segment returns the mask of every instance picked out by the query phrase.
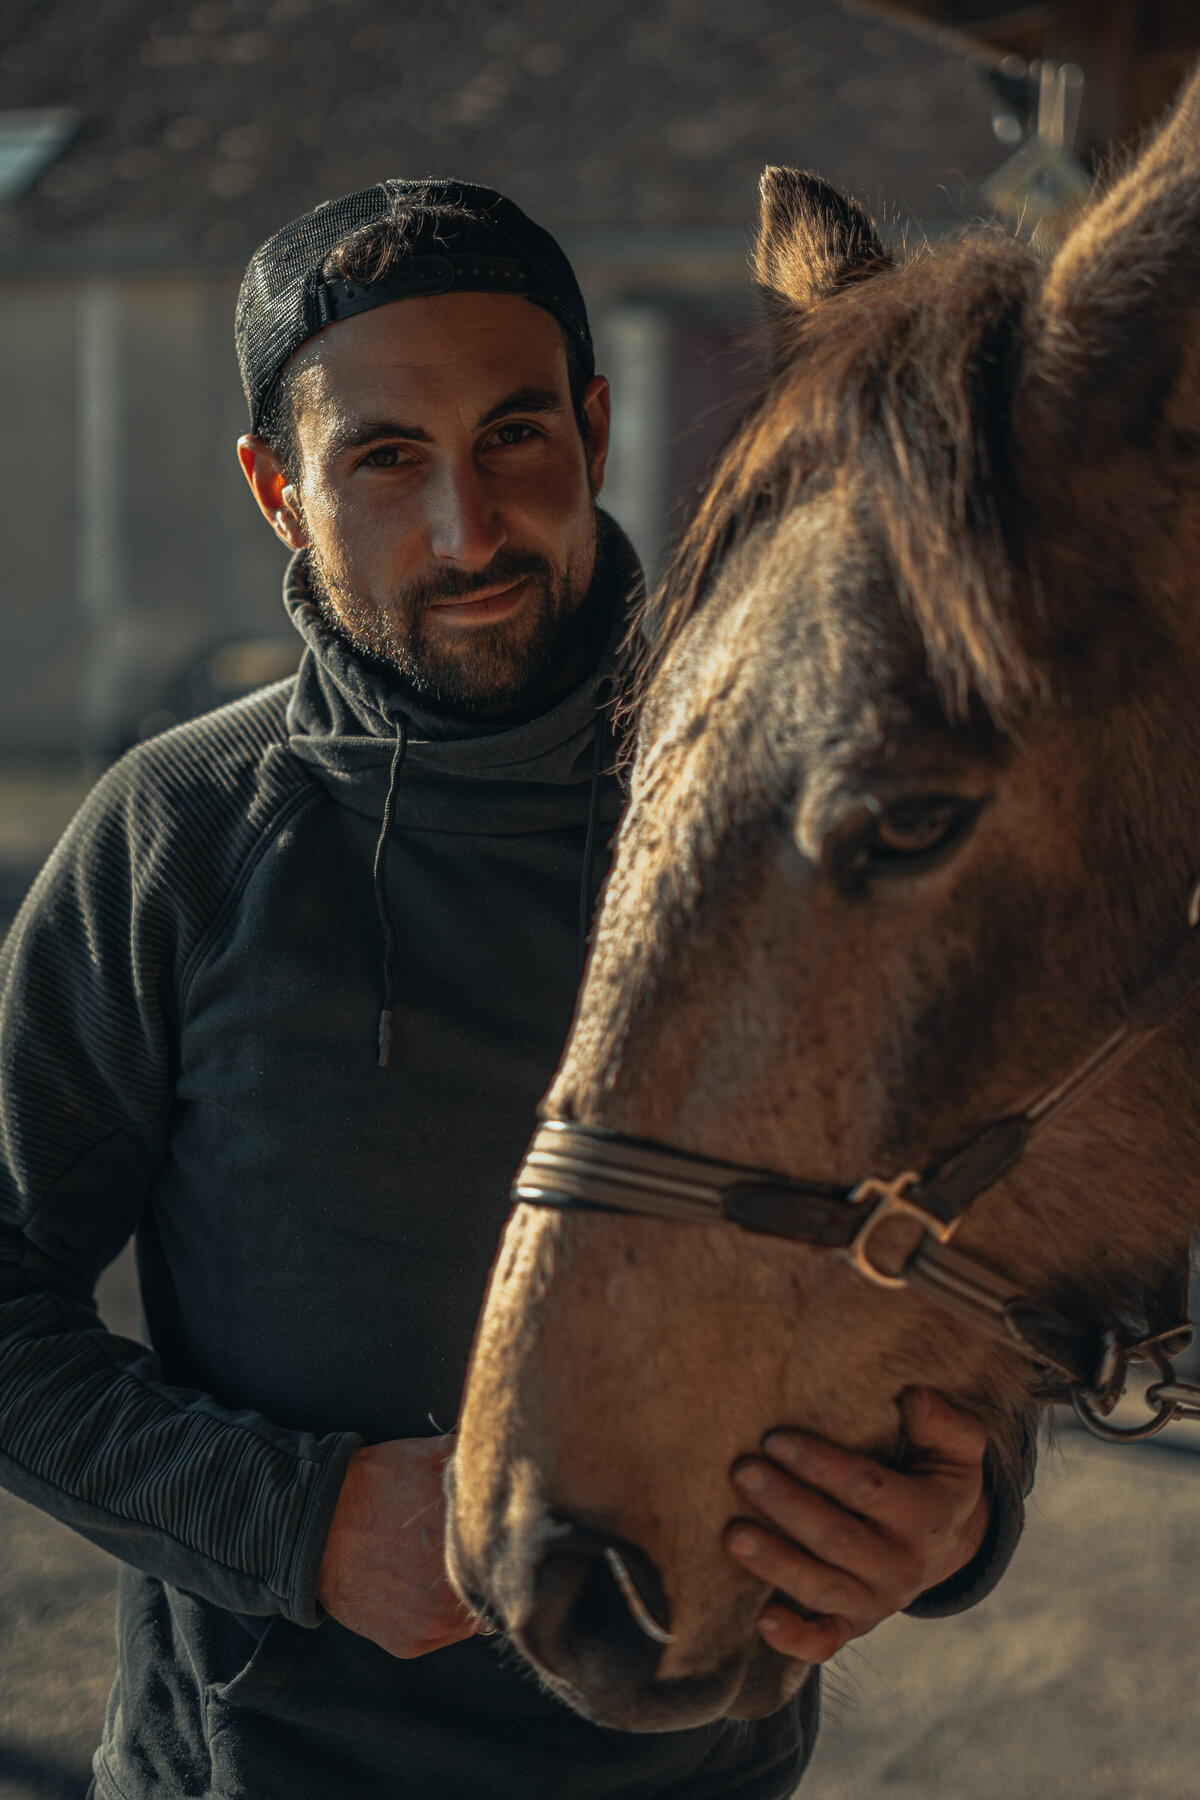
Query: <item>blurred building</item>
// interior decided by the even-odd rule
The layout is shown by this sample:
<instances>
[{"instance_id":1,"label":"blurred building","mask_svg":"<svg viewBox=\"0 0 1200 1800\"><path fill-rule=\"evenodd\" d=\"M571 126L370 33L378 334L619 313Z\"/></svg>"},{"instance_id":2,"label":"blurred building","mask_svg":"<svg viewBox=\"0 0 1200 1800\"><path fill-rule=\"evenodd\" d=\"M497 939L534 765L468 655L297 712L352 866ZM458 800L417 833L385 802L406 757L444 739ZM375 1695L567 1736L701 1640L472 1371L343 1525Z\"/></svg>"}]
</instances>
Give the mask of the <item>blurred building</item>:
<instances>
[{"instance_id":1,"label":"blurred building","mask_svg":"<svg viewBox=\"0 0 1200 1800\"><path fill-rule=\"evenodd\" d=\"M157 0L8 0L0 49L0 642L0 752L66 753L84 745L101 757L221 690L220 658L234 685L263 678L296 655L277 598L284 555L253 508L232 452L245 418L230 334L235 293L246 257L270 230L321 200L392 174L456 175L497 185L560 235L579 269L614 398L615 442L605 498L652 565L734 411L748 356L740 341L751 310L744 264L760 169L769 161L814 168L881 208L894 229L944 230L972 212L979 185L1005 155L992 129L994 95L955 43L942 44L835 0L605 0L567 9L544 0Z\"/></svg>"}]
</instances>

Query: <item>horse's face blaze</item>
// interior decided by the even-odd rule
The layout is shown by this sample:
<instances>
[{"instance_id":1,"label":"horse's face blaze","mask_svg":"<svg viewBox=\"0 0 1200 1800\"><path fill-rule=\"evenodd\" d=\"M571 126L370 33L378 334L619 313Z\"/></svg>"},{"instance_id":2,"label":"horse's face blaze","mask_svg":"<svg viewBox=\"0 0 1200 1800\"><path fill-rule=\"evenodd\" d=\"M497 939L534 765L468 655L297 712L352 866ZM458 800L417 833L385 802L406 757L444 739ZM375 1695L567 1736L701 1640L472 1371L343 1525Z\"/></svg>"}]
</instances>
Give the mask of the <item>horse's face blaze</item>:
<instances>
[{"instance_id":1,"label":"horse's face blaze","mask_svg":"<svg viewBox=\"0 0 1200 1800\"><path fill-rule=\"evenodd\" d=\"M1180 942L1186 891L1200 852L1200 647L1193 601L1200 546L1196 437L1180 429L1178 385L1191 392L1195 330L1191 255L1200 224L1200 85L1163 139L1077 229L1047 271L1013 245L968 249L894 270L853 212L815 229L813 188L768 187L760 274L772 283L777 383L728 459L685 547L675 594L647 623L652 645L631 796L576 1023L545 1112L726 1159L838 1183L919 1166L1070 1068L1121 1016L1125 999ZM727 1523L744 1510L729 1470L775 1426L796 1424L887 1457L903 1454L897 1399L906 1384L926 1381L978 1411L1000 1458L1013 1458L1033 1407L1027 1366L907 1293L880 1293L831 1255L730 1230L520 1208L508 1227L479 1329L456 1458L450 1565L463 1590L487 1602L552 1686L589 1715L626 1729L669 1729L778 1707L807 1672L766 1649L754 1627L767 1592L724 1553ZM1012 1273L1030 1293L1095 1322L1149 1308L1191 1222L1193 1063L1175 1029L1034 1152L968 1216L958 1240ZM636 1631L596 1547L627 1545L644 1597L673 1635L661 1648ZM728 530L767 491L786 493L731 545ZM1122 281L1123 256L1156 277Z\"/></svg>"}]
</instances>

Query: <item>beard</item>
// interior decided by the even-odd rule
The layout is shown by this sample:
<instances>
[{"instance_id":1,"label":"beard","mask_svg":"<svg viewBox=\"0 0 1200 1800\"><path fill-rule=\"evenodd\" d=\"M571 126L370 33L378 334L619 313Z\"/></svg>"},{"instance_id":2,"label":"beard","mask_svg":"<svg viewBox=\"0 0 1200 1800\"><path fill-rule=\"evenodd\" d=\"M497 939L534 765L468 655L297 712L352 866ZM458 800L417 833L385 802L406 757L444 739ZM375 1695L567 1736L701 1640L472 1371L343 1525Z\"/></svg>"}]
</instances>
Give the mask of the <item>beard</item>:
<instances>
[{"instance_id":1,"label":"beard","mask_svg":"<svg viewBox=\"0 0 1200 1800\"><path fill-rule=\"evenodd\" d=\"M368 599L350 590L331 569L310 537L307 561L310 591L326 623L362 655L393 668L418 698L435 707L466 711L503 711L517 707L564 662L574 641L594 559L596 534L594 513L590 538L577 560L559 569L538 553L505 547L480 571L469 573L448 568L423 581L406 584L385 600ZM445 629L429 617L430 607L520 580L529 581L527 598L514 616L494 624Z\"/></svg>"}]
</instances>

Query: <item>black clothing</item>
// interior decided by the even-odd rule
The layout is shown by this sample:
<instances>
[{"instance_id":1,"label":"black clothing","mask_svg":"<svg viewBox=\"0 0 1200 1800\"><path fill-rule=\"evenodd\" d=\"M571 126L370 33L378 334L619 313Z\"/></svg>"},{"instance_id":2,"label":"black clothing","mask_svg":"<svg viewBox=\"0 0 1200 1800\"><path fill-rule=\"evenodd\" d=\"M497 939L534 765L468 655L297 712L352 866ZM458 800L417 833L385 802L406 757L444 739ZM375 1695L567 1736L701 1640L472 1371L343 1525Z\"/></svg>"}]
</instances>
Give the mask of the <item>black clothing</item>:
<instances>
[{"instance_id":1,"label":"black clothing","mask_svg":"<svg viewBox=\"0 0 1200 1800\"><path fill-rule=\"evenodd\" d=\"M474 734L414 711L384 866L398 945L391 1066L377 1066L381 947L372 876L401 700L319 621L297 568L286 601L307 645L297 678L154 739L118 762L90 796L42 873L0 953L0 1481L120 1557L119 1667L96 1769L99 1800L205 1796L331 1800L651 1800L783 1800L799 1778L816 1730L817 1681L771 1719L653 1737L602 1731L570 1712L482 1637L413 1661L398 1661L321 1615L314 1596L320 1559L345 1467L358 1445L452 1426L476 1316L515 1169L568 1029L576 983L578 897L593 765L596 695L608 654L576 692L530 724ZM105 1332L94 1311L94 1280L134 1232L153 1353ZM591 604L612 614L636 575L627 544L608 526ZM605 836L618 816L618 787L606 778L599 797Z\"/></svg>"}]
</instances>

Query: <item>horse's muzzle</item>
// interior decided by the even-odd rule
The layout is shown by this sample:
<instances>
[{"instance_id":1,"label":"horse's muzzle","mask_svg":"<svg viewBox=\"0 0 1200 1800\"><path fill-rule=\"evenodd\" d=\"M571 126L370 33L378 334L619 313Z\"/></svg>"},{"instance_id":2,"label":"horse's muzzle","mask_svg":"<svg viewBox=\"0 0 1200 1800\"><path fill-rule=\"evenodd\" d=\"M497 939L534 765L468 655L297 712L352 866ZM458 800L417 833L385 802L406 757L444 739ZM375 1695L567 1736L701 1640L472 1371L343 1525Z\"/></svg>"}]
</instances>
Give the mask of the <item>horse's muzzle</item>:
<instances>
[{"instance_id":1,"label":"horse's muzzle","mask_svg":"<svg viewBox=\"0 0 1200 1800\"><path fill-rule=\"evenodd\" d=\"M477 1611L506 1630L510 1641L566 1703L595 1722L627 1731L657 1732L693 1728L727 1715L744 1688L748 1653L742 1649L702 1675L675 1679L656 1676L669 1630L669 1605L658 1569L641 1548L558 1513L541 1519L538 1531L520 1549L510 1534L497 1567L488 1571L467 1567L451 1525L449 1562L456 1585ZM633 1607L613 1571L612 1550L636 1593ZM749 1717L773 1707L752 1705Z\"/></svg>"}]
</instances>

